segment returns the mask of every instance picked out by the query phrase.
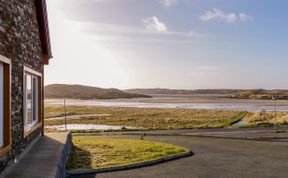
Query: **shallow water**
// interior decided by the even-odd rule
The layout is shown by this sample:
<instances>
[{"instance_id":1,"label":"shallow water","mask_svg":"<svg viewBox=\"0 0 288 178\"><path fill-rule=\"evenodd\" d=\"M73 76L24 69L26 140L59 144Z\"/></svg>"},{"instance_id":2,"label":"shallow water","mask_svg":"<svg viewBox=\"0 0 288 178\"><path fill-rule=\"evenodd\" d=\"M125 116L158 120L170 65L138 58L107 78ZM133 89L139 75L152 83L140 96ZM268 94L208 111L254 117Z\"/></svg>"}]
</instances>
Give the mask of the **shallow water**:
<instances>
[{"instance_id":1,"label":"shallow water","mask_svg":"<svg viewBox=\"0 0 288 178\"><path fill-rule=\"evenodd\" d=\"M170 108L189 109L206 109L229 110L233 110L254 111L258 111L263 110L270 111L274 111L274 103L250 102L227 102L223 103L223 102L206 103L200 102L202 103L168 103L158 102L160 103L155 102L151 103L150 100L144 101L146 100L111 100L69 100L71 99L65 101L68 106L91 106L114 107L123 107L146 108L162 108L166 109ZM59 105L63 106L63 99L49 99L45 100L45 104L49 106L54 105ZM288 104L282 104L277 106L277 111L288 111ZM155 98L152 100L156 100Z\"/></svg>"},{"instance_id":2,"label":"shallow water","mask_svg":"<svg viewBox=\"0 0 288 178\"><path fill-rule=\"evenodd\" d=\"M136 127L122 126L111 126L107 125L91 124L67 124L67 130L120 130L124 128L125 127L127 129L137 129ZM45 128L49 129L53 129L63 131L65 130L65 126L64 124L62 125L57 125L49 126L45 126Z\"/></svg>"},{"instance_id":3,"label":"shallow water","mask_svg":"<svg viewBox=\"0 0 288 178\"><path fill-rule=\"evenodd\" d=\"M243 120L240 120L240 121L232 125L235 126L242 126L247 124L249 123Z\"/></svg>"}]
</instances>

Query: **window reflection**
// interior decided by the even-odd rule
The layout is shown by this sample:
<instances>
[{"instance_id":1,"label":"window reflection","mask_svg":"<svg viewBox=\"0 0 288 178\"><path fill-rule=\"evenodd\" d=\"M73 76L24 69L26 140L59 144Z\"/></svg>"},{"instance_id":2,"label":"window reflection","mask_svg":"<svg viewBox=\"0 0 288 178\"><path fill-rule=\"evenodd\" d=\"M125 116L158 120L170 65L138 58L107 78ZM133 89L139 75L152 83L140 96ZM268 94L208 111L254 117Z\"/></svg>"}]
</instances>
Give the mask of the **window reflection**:
<instances>
[{"instance_id":1,"label":"window reflection","mask_svg":"<svg viewBox=\"0 0 288 178\"><path fill-rule=\"evenodd\" d=\"M26 120L26 125L31 125L32 123L32 88L31 86L32 84L31 79L32 81L32 76L28 75L26 75L26 113L27 111Z\"/></svg>"},{"instance_id":2,"label":"window reflection","mask_svg":"<svg viewBox=\"0 0 288 178\"><path fill-rule=\"evenodd\" d=\"M38 123L38 102L39 104L38 97L38 78L34 76L29 74L25 74L25 130L27 130L31 129L34 125Z\"/></svg>"},{"instance_id":3,"label":"window reflection","mask_svg":"<svg viewBox=\"0 0 288 178\"><path fill-rule=\"evenodd\" d=\"M4 100L3 96L4 92L4 68L2 63L0 63L0 147L2 147L4 143L3 139L4 133L4 110L3 112L4 108Z\"/></svg>"}]
</instances>

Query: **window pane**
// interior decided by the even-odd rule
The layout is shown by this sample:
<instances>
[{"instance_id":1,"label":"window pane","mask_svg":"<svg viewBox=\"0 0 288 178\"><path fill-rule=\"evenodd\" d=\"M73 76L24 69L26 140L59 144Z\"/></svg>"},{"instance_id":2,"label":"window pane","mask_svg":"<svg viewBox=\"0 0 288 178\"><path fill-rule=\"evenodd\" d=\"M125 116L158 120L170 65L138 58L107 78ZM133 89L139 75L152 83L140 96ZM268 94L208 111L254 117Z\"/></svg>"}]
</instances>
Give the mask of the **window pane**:
<instances>
[{"instance_id":1,"label":"window pane","mask_svg":"<svg viewBox=\"0 0 288 178\"><path fill-rule=\"evenodd\" d=\"M26 125L29 127L31 127L32 121L32 76L30 75L26 75Z\"/></svg>"},{"instance_id":2,"label":"window pane","mask_svg":"<svg viewBox=\"0 0 288 178\"><path fill-rule=\"evenodd\" d=\"M25 131L29 131L34 125L38 124L39 120L38 115L39 117L39 87L39 80L37 76L27 73L26 73L24 77L25 99L25 125L24 127Z\"/></svg>"},{"instance_id":3,"label":"window pane","mask_svg":"<svg viewBox=\"0 0 288 178\"><path fill-rule=\"evenodd\" d=\"M4 102L3 94L4 86L3 88L4 83L3 78L4 73L3 69L3 65L4 64L0 63L0 147L4 145L3 142L4 142L3 139L4 131L3 127L4 123L3 115L4 116L3 110L4 104L3 106Z\"/></svg>"},{"instance_id":4,"label":"window pane","mask_svg":"<svg viewBox=\"0 0 288 178\"><path fill-rule=\"evenodd\" d=\"M33 122L36 123L38 122L38 80L37 78L33 78Z\"/></svg>"}]
</instances>

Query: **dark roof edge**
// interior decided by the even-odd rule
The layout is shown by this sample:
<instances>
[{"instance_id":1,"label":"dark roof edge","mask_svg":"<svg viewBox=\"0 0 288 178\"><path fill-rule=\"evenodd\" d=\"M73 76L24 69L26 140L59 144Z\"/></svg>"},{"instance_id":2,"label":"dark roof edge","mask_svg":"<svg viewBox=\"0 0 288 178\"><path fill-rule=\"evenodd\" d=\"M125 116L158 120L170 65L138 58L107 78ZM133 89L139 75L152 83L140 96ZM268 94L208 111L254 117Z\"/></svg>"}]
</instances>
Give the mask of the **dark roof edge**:
<instances>
[{"instance_id":1,"label":"dark roof edge","mask_svg":"<svg viewBox=\"0 0 288 178\"><path fill-rule=\"evenodd\" d=\"M49 27L47 11L46 0L35 0L36 4L37 18L39 26L40 33L41 45L43 53L43 60L44 64L48 64L50 59L52 58L52 53L50 40Z\"/></svg>"}]
</instances>

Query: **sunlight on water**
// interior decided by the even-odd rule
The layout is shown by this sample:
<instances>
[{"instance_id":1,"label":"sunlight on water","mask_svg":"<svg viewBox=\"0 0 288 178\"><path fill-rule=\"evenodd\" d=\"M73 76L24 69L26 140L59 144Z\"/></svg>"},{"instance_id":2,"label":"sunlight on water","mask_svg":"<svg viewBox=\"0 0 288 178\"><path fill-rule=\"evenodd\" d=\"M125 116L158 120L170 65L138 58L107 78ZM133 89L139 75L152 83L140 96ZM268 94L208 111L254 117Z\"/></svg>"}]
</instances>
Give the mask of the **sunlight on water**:
<instances>
[{"instance_id":1,"label":"sunlight on water","mask_svg":"<svg viewBox=\"0 0 288 178\"><path fill-rule=\"evenodd\" d=\"M125 126L111 126L107 125L89 124L67 124L67 130L122 130L123 128L128 129L138 129L140 128ZM45 126L45 128L50 129L52 129L64 131L65 130L65 126L63 123L63 125Z\"/></svg>"},{"instance_id":2,"label":"sunlight on water","mask_svg":"<svg viewBox=\"0 0 288 178\"><path fill-rule=\"evenodd\" d=\"M66 100L68 106L91 106L114 107L122 107L145 108L162 108L167 109L171 108L180 109L206 109L229 110L233 110L254 111L265 110L269 111L273 111L274 107L273 103L265 104L267 103L260 103L254 102L248 103L250 102L232 103L222 103L224 102L214 103L155 103L147 102L131 100L132 101L106 100ZM44 101L47 106L56 105L63 105L63 100L59 99L49 99ZM277 111L288 111L288 105L280 105L278 106L277 107Z\"/></svg>"}]
</instances>

